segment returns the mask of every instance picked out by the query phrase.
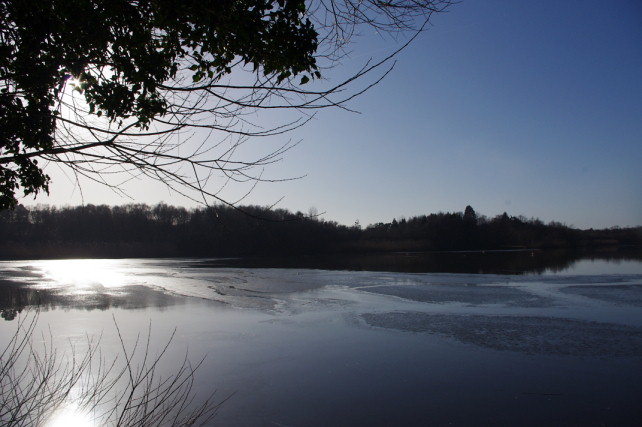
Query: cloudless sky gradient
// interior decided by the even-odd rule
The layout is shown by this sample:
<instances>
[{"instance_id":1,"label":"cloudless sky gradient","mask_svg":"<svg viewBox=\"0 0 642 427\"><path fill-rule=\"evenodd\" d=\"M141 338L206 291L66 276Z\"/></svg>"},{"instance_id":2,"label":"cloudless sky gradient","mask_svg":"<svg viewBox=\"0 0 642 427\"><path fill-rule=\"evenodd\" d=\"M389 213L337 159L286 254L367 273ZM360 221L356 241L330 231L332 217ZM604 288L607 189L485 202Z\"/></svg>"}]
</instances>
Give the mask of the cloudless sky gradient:
<instances>
[{"instance_id":1,"label":"cloudless sky gradient","mask_svg":"<svg viewBox=\"0 0 642 427\"><path fill-rule=\"evenodd\" d=\"M313 206L328 219L351 225L358 219L362 225L440 211L462 211L470 203L478 213L493 216L503 213L563 222L580 228L642 225L642 3L638 1L554 1L466 0L452 6L447 13L435 16L429 29L399 56L394 71L385 80L349 105L361 114L336 109L320 111L311 123L283 138L303 141L266 172L272 177L307 176L294 181L258 185L244 203L270 204L284 196L278 207L306 212ZM52 169L51 196L20 200L26 204L121 204L134 202L196 205L152 182L132 182L126 189L132 199L122 198L97 185L85 184L82 193L57 170ZM344 67L334 70L328 77L338 80L372 56L381 57L390 43L371 32L358 39Z\"/></svg>"}]
</instances>

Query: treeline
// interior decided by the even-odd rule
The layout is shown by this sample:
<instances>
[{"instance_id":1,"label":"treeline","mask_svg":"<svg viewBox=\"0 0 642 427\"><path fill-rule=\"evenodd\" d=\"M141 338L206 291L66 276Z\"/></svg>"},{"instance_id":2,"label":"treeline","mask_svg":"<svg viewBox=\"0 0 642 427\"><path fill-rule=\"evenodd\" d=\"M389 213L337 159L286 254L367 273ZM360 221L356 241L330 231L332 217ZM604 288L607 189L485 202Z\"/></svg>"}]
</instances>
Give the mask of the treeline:
<instances>
[{"instance_id":1,"label":"treeline","mask_svg":"<svg viewBox=\"0 0 642 427\"><path fill-rule=\"evenodd\" d=\"M557 222L544 223L538 219L528 219L522 216L510 216L506 213L490 218L477 214L471 206L467 206L464 212L430 214L413 217L408 219L394 220L390 223L380 223L368 226L363 233L362 249L368 248L381 251L400 250L431 251L480 250L575 248L591 248L609 246L642 245L642 227L580 230Z\"/></svg>"},{"instance_id":2,"label":"treeline","mask_svg":"<svg viewBox=\"0 0 642 427\"><path fill-rule=\"evenodd\" d=\"M142 203L120 206L90 205L60 208L45 206L27 208L23 206L0 212L0 258L119 257L160 257L181 256L220 257L262 255L304 255L406 251L494 250L526 248L589 248L642 244L642 227L600 230L580 230L557 223L545 224L538 220L504 214L491 218L480 216L469 205L464 212L431 214L370 225L363 229L358 225L349 227L333 222L282 209L270 209L254 206L244 206L239 210L224 206L188 209L161 204L149 206Z\"/></svg>"},{"instance_id":3,"label":"treeline","mask_svg":"<svg viewBox=\"0 0 642 427\"><path fill-rule=\"evenodd\" d=\"M90 205L60 208L45 206L27 208L20 206L11 211L0 211L0 257L10 258L85 257L118 257L227 256L266 255L309 253L323 253L337 250L342 241L352 239L354 230L331 222L306 217L301 213L294 213L281 209L271 210L255 206L244 206L239 210L224 206L189 209L162 204L151 206L143 204L131 204L122 206Z\"/></svg>"}]
</instances>

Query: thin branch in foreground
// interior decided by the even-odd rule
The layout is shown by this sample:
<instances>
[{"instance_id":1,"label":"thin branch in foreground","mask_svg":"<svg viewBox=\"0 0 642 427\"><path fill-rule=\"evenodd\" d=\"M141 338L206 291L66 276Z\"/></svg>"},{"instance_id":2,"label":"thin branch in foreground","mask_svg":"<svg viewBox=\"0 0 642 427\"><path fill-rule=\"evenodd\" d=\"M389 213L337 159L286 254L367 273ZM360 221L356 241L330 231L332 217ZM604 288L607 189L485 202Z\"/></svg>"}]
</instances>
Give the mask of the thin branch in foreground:
<instances>
[{"instance_id":1,"label":"thin branch in foreground","mask_svg":"<svg viewBox=\"0 0 642 427\"><path fill-rule=\"evenodd\" d=\"M231 395L216 402L214 392L197 403L194 389L196 371L203 365L204 357L193 365L186 353L173 372L161 372L160 363L164 359L171 345L174 333L165 343L156 355L152 356L151 333L151 323L147 329L143 344L140 334L131 348L127 346L114 317L114 323L121 349L121 354L107 358L100 350L100 340L87 336L83 352L73 343L66 352L59 352L51 334L40 339L42 345L36 345L33 336L37 325L38 311L19 316L16 330L0 355L0 424L4 426L28 426L45 424L59 413L69 408L89 419L96 425L107 426L183 426L204 425L210 422L220 407Z\"/></svg>"}]
</instances>

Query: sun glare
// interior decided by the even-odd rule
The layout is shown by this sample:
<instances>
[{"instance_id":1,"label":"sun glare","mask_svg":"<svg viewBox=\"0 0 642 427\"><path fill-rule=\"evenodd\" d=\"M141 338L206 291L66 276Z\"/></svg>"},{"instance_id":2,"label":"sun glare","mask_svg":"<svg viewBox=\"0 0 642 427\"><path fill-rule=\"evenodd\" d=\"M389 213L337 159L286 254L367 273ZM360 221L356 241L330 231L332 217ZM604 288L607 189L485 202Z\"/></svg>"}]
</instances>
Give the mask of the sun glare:
<instances>
[{"instance_id":1,"label":"sun glare","mask_svg":"<svg viewBox=\"0 0 642 427\"><path fill-rule=\"evenodd\" d=\"M73 404L57 410L49 420L45 423L45 427L94 427L95 425L90 415L81 411L76 405Z\"/></svg>"},{"instance_id":2,"label":"sun glare","mask_svg":"<svg viewBox=\"0 0 642 427\"><path fill-rule=\"evenodd\" d=\"M122 274L117 271L118 263L114 260L105 260L79 259L77 260L55 260L43 262L40 266L49 279L61 285L68 286L72 285L79 288L96 286L109 287L116 287L124 285L124 278Z\"/></svg>"}]
</instances>

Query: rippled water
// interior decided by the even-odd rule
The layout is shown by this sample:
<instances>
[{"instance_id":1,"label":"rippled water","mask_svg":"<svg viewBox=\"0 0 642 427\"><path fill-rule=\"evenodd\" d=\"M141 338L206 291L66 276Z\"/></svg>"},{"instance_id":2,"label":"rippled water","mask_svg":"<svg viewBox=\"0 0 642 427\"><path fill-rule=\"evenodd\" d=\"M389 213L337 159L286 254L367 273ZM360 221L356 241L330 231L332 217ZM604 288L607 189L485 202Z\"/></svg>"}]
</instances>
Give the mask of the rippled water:
<instances>
[{"instance_id":1,"label":"rippled water","mask_svg":"<svg viewBox=\"0 0 642 427\"><path fill-rule=\"evenodd\" d=\"M170 370L186 353L197 360L206 355L194 388L201 397L216 389L218 398L232 397L223 404L213 424L228 426L425 425L637 425L641 423L642 367L642 264L638 261L582 261L560 271L537 274L404 273L293 268L242 268L217 260L152 260L0 261L0 309L5 320L0 326L0 337L5 343L19 320L40 307L39 324L61 347L86 341L86 334L101 335L101 347L106 355L120 351L114 321L119 325L124 341L129 345L152 324L152 346L160 347L178 328L163 369Z\"/></svg>"}]
</instances>

